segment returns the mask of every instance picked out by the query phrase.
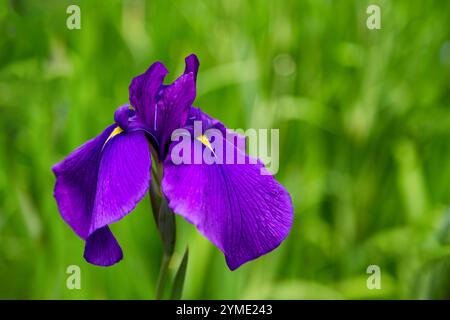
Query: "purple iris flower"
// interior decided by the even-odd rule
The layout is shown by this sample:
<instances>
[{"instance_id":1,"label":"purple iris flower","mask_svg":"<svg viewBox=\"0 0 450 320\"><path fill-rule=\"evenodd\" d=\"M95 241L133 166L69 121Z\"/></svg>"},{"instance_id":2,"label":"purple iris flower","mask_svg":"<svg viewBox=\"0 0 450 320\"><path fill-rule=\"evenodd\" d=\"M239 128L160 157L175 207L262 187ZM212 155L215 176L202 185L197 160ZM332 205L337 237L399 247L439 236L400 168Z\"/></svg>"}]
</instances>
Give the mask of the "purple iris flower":
<instances>
[{"instance_id":1,"label":"purple iris flower","mask_svg":"<svg viewBox=\"0 0 450 320\"><path fill-rule=\"evenodd\" d=\"M247 154L242 154L247 161L243 164L193 164L175 164L171 156L171 151L177 144L170 139L174 129L184 128L192 132L194 121L200 121L204 130L214 128L225 134L227 130L223 124L192 105L196 94L196 80L199 64L196 55L186 57L185 73L169 85L162 84L168 71L161 62L156 62L144 73L133 79L129 88L131 105L119 106L114 115L115 123L106 128L101 134L75 150L66 158L52 168L56 178L54 194L61 215L78 236L85 240L84 258L94 265L107 266L117 263L123 258L122 250L108 226L129 214L150 189L152 160L151 155L163 170L160 183L162 193L170 209L191 223L224 253L229 268L233 270L243 264L275 249L288 235L293 221L293 208L290 196L284 187L276 181L272 175L262 175L260 170L266 170L259 160L252 162ZM235 146L224 148L230 141L224 141L222 155L231 150L236 154L244 152ZM208 143L192 135L192 146L208 147Z\"/></svg>"}]
</instances>

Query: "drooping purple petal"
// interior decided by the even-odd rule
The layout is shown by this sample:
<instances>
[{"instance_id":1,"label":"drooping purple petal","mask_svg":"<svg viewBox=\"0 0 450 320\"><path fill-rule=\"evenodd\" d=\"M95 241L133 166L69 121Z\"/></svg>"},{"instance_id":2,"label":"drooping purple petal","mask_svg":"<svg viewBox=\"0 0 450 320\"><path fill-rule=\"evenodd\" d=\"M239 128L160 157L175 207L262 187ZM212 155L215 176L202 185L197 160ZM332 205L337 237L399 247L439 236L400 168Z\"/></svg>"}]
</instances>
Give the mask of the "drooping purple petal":
<instances>
[{"instance_id":1,"label":"drooping purple petal","mask_svg":"<svg viewBox=\"0 0 450 320\"><path fill-rule=\"evenodd\" d=\"M290 196L284 187L276 181L272 175L262 175L261 170L266 170L261 162L252 165L249 156L245 154L246 164L173 164L170 152L164 164L164 175L162 183L162 188L171 209L185 218L196 226L198 230L217 246L225 255L229 269L234 270L242 264L269 252L277 247L287 236L290 230L293 218L293 208ZM240 151L232 144L231 148L236 154ZM223 143L225 155L225 145L231 143L224 139ZM192 145L199 144L199 140L193 140Z\"/></svg>"},{"instance_id":2,"label":"drooping purple petal","mask_svg":"<svg viewBox=\"0 0 450 320\"><path fill-rule=\"evenodd\" d=\"M75 150L61 162L55 165L52 169L56 177L56 182L54 190L54 195L61 215L65 222L83 239L87 239L90 228L97 187L97 179L102 149L107 139L116 126L112 125L103 131L100 135L84 144Z\"/></svg>"},{"instance_id":3,"label":"drooping purple petal","mask_svg":"<svg viewBox=\"0 0 450 320\"><path fill-rule=\"evenodd\" d=\"M90 231L91 232L117 221L133 210L136 205L148 191L150 181L151 159L147 140L144 132L139 131L122 134L119 134L112 138L104 147L99 168L96 195L93 207Z\"/></svg>"},{"instance_id":4,"label":"drooping purple petal","mask_svg":"<svg viewBox=\"0 0 450 320\"><path fill-rule=\"evenodd\" d=\"M102 266L110 266L120 261L123 257L123 253L117 241L108 227L102 227L89 236L86 242L84 254L85 259L90 263L95 265Z\"/></svg>"},{"instance_id":5,"label":"drooping purple petal","mask_svg":"<svg viewBox=\"0 0 450 320\"><path fill-rule=\"evenodd\" d=\"M124 132L116 125L112 125L97 137L87 142L72 153L65 159L53 167L56 179L54 194L60 212L63 218L80 237L86 240L85 256L87 261L99 265L110 265L119 261L122 257L121 249L107 226L120 219L133 210L138 201L145 195L149 187L150 181L151 158L146 134L142 131Z\"/></svg>"},{"instance_id":6,"label":"drooping purple petal","mask_svg":"<svg viewBox=\"0 0 450 320\"><path fill-rule=\"evenodd\" d=\"M149 128L153 127L155 108L161 88L163 84L163 81L168 72L164 65L160 62L155 62L148 68L146 72L134 78L129 87L129 97L131 104L136 110L137 114L143 123L147 124Z\"/></svg>"}]
</instances>

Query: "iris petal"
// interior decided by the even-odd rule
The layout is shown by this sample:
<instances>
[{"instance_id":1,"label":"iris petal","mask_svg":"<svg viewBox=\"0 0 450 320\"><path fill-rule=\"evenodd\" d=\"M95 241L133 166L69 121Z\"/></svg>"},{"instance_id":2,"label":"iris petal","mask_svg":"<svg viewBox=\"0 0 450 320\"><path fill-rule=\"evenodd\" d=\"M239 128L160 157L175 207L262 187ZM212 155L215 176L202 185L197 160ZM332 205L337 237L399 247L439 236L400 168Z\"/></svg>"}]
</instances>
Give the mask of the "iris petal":
<instances>
[{"instance_id":1,"label":"iris petal","mask_svg":"<svg viewBox=\"0 0 450 320\"><path fill-rule=\"evenodd\" d=\"M196 55L195 54L191 54L185 58L185 69L184 74L193 73L194 79L196 82L199 66L200 64L198 59Z\"/></svg>"},{"instance_id":2,"label":"iris petal","mask_svg":"<svg viewBox=\"0 0 450 320\"><path fill-rule=\"evenodd\" d=\"M85 240L89 236L89 232L97 187L97 179L102 149L106 141L117 125L112 125L107 128L98 136L90 140L75 150L62 161L54 166L52 169L56 177L56 182L54 190L54 194L61 216L78 235Z\"/></svg>"},{"instance_id":3,"label":"iris petal","mask_svg":"<svg viewBox=\"0 0 450 320\"><path fill-rule=\"evenodd\" d=\"M104 266L109 266L114 264L120 261L123 257L123 253L117 241L108 227L104 227L97 230L92 234L88 238L86 242L84 254L85 259L90 263L95 265Z\"/></svg>"},{"instance_id":4,"label":"iris petal","mask_svg":"<svg viewBox=\"0 0 450 320\"><path fill-rule=\"evenodd\" d=\"M195 98L196 93L195 86L195 79L199 65L198 60L194 54L186 58L186 69L184 74L182 75L170 85L163 85L163 81L167 73L167 70L162 63L158 62L153 64L147 71L139 76L134 78L129 88L131 105L136 109L137 118L139 124L143 124L144 128L155 140L154 147L159 150L161 159L163 159L168 146L167 145L173 130L184 126L186 122L189 110Z\"/></svg>"},{"instance_id":5,"label":"iris petal","mask_svg":"<svg viewBox=\"0 0 450 320\"><path fill-rule=\"evenodd\" d=\"M293 208L290 196L284 187L276 181L272 175L261 175L261 170L266 170L261 162L251 164L249 156L245 154L246 164L184 164L174 165L169 154L164 164L164 175L162 183L162 188L171 209L185 218L196 226L198 230L217 246L225 255L228 266L232 270L249 261L269 252L274 249L288 236L293 220ZM240 152L233 144L233 152ZM230 143L224 139L223 145ZM195 139L192 144L201 142Z\"/></svg>"},{"instance_id":6,"label":"iris petal","mask_svg":"<svg viewBox=\"0 0 450 320\"><path fill-rule=\"evenodd\" d=\"M195 83L192 72L179 77L175 82L166 87L162 93L161 99L158 104L158 113L156 129L160 130L155 133L160 143L160 149L161 157L164 158L167 150L168 144L173 131L184 126L187 120L190 108L195 99L196 93Z\"/></svg>"},{"instance_id":7,"label":"iris petal","mask_svg":"<svg viewBox=\"0 0 450 320\"><path fill-rule=\"evenodd\" d=\"M116 135L105 145L100 163L95 200L93 208L90 232L94 231L113 222L117 221L133 210L136 205L148 191L150 179L151 159L147 140L143 131L136 131L128 133Z\"/></svg>"},{"instance_id":8,"label":"iris petal","mask_svg":"<svg viewBox=\"0 0 450 320\"><path fill-rule=\"evenodd\" d=\"M105 230L109 224L119 220L133 210L137 203L146 193L149 187L150 181L151 158L146 136L143 131L121 132L112 136L116 125L112 125L95 138L89 141L76 150L61 162L53 167L56 179L54 194L60 212L63 218L80 237L86 240L86 256L89 262L102 261L99 265L104 265L112 261L118 261L120 248L110 232ZM102 245L105 249L104 256L97 252Z\"/></svg>"},{"instance_id":9,"label":"iris petal","mask_svg":"<svg viewBox=\"0 0 450 320\"><path fill-rule=\"evenodd\" d=\"M163 84L163 81L168 72L164 65L160 62L155 62L148 68L146 72L134 78L129 87L129 97L131 104L136 110L136 112L141 121L147 125L149 130L153 128L153 125L155 109L159 93Z\"/></svg>"}]
</instances>

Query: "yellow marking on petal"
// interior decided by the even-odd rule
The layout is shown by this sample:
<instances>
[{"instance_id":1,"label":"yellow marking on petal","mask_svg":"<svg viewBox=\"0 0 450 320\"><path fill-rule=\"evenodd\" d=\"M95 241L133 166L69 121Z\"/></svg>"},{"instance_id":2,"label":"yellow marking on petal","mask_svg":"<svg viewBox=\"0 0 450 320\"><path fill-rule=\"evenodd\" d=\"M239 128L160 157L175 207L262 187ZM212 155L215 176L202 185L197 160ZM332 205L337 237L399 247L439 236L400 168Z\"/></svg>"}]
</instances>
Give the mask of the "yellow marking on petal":
<instances>
[{"instance_id":1,"label":"yellow marking on petal","mask_svg":"<svg viewBox=\"0 0 450 320\"><path fill-rule=\"evenodd\" d=\"M211 145L207 136L203 135L200 136L196 138L199 141L208 148L209 148L212 153L213 153L215 157L216 155L214 151L211 146Z\"/></svg>"},{"instance_id":2,"label":"yellow marking on petal","mask_svg":"<svg viewBox=\"0 0 450 320\"><path fill-rule=\"evenodd\" d=\"M111 133L105 142L105 144L112 138L117 135L123 132L123 129L119 126L117 126Z\"/></svg>"}]
</instances>

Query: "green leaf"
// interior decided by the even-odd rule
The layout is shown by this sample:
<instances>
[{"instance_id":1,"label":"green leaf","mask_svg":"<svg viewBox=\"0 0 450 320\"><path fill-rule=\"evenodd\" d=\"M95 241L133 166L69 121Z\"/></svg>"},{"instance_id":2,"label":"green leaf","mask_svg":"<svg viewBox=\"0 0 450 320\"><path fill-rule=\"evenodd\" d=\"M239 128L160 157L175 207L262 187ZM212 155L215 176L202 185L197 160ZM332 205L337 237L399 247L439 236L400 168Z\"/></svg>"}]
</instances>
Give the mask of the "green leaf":
<instances>
[{"instance_id":1,"label":"green leaf","mask_svg":"<svg viewBox=\"0 0 450 320\"><path fill-rule=\"evenodd\" d=\"M188 247L186 247L186 249L178 270L175 276L175 278L173 284L171 298L173 300L179 300L181 299L184 283L185 278L189 252Z\"/></svg>"},{"instance_id":2,"label":"green leaf","mask_svg":"<svg viewBox=\"0 0 450 320\"><path fill-rule=\"evenodd\" d=\"M175 244L175 234L176 236L175 218L174 214L168 206L166 199L162 199L159 211L158 224L158 228L163 244L164 249L164 253L169 256L173 255Z\"/></svg>"}]
</instances>

